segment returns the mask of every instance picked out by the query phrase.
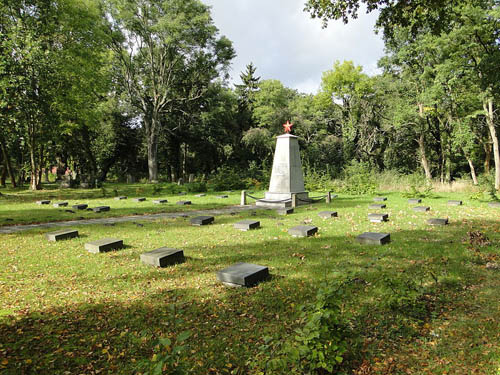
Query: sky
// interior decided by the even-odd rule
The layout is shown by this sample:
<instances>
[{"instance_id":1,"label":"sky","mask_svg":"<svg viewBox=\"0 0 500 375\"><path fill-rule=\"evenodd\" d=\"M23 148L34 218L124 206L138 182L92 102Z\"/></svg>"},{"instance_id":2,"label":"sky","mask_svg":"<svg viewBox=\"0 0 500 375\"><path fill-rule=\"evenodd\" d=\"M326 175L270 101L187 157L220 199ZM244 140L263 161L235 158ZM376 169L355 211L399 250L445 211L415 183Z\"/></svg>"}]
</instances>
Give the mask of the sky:
<instances>
[{"instance_id":1,"label":"sky","mask_svg":"<svg viewBox=\"0 0 500 375\"><path fill-rule=\"evenodd\" d=\"M305 93L317 93L320 86L322 73L332 68L335 61L351 60L357 65L361 65L366 74L377 74L377 61L383 54L383 42L380 35L376 35L373 29L377 13L366 14L362 10L357 20L350 21L346 26L342 21L330 21L329 26L323 30L321 20L311 18L309 14L303 11L305 0L201 0L212 7L211 12L214 23L221 33L231 40L237 56L233 61L231 69L231 83L240 83L239 74L246 69L246 65L252 62L257 69L255 74L263 79L278 79L286 86Z\"/></svg>"}]
</instances>

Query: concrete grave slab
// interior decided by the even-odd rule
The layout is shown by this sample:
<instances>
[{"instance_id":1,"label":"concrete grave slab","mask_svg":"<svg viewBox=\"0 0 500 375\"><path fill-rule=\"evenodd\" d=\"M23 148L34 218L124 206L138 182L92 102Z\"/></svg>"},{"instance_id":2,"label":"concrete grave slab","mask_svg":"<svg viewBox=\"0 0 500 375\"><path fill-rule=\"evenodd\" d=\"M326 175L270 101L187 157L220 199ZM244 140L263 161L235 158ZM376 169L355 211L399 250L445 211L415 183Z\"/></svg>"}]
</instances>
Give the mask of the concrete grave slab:
<instances>
[{"instance_id":1,"label":"concrete grave slab","mask_svg":"<svg viewBox=\"0 0 500 375\"><path fill-rule=\"evenodd\" d=\"M418 198L411 198L413 199L408 199L408 203L411 204L417 204L422 202L422 200Z\"/></svg>"},{"instance_id":2,"label":"concrete grave slab","mask_svg":"<svg viewBox=\"0 0 500 375\"><path fill-rule=\"evenodd\" d=\"M137 197L139 198L134 198L133 201L136 202L141 202L146 201L146 198L144 197Z\"/></svg>"},{"instance_id":3,"label":"concrete grave slab","mask_svg":"<svg viewBox=\"0 0 500 375\"><path fill-rule=\"evenodd\" d=\"M180 196L183 196L188 194L185 192L181 192L177 194Z\"/></svg>"},{"instance_id":4,"label":"concrete grave slab","mask_svg":"<svg viewBox=\"0 0 500 375\"><path fill-rule=\"evenodd\" d=\"M383 201L387 201L387 197L375 197L374 196L373 201L378 202Z\"/></svg>"},{"instance_id":5,"label":"concrete grave slab","mask_svg":"<svg viewBox=\"0 0 500 375\"><path fill-rule=\"evenodd\" d=\"M228 197L228 195L217 195L216 198L221 199L229 198Z\"/></svg>"},{"instance_id":6,"label":"concrete grave slab","mask_svg":"<svg viewBox=\"0 0 500 375\"><path fill-rule=\"evenodd\" d=\"M276 212L280 215L288 215L293 213L294 211L294 209L292 208L281 208L276 210Z\"/></svg>"},{"instance_id":7,"label":"concrete grave slab","mask_svg":"<svg viewBox=\"0 0 500 375\"><path fill-rule=\"evenodd\" d=\"M78 237L78 232L77 230L69 229L64 229L62 230L56 231L54 232L46 233L46 236L47 240L52 241L57 241L71 238Z\"/></svg>"},{"instance_id":8,"label":"concrete grave slab","mask_svg":"<svg viewBox=\"0 0 500 375\"><path fill-rule=\"evenodd\" d=\"M269 272L268 267L247 263L237 263L217 272L217 279L225 284L229 286L244 286L248 287L253 286L269 278Z\"/></svg>"},{"instance_id":9,"label":"concrete grave slab","mask_svg":"<svg viewBox=\"0 0 500 375\"><path fill-rule=\"evenodd\" d=\"M141 262L158 267L166 267L166 266L184 262L185 260L183 250L175 249L173 248L163 247L141 254L140 257Z\"/></svg>"},{"instance_id":10,"label":"concrete grave slab","mask_svg":"<svg viewBox=\"0 0 500 375\"><path fill-rule=\"evenodd\" d=\"M296 226L289 229L288 232L291 235L295 237L306 237L311 236L317 233L318 229L316 226L312 226L303 225L299 226Z\"/></svg>"},{"instance_id":11,"label":"concrete grave slab","mask_svg":"<svg viewBox=\"0 0 500 375\"><path fill-rule=\"evenodd\" d=\"M204 197L207 195L203 193L195 195L197 197Z\"/></svg>"},{"instance_id":12,"label":"concrete grave slab","mask_svg":"<svg viewBox=\"0 0 500 375\"><path fill-rule=\"evenodd\" d=\"M110 207L108 206L99 206L91 209L93 210L93 211L97 213L103 212L110 211Z\"/></svg>"},{"instance_id":13,"label":"concrete grave slab","mask_svg":"<svg viewBox=\"0 0 500 375\"><path fill-rule=\"evenodd\" d=\"M460 200L449 200L448 203L448 205L453 206L457 206L462 205L462 201Z\"/></svg>"},{"instance_id":14,"label":"concrete grave slab","mask_svg":"<svg viewBox=\"0 0 500 375\"><path fill-rule=\"evenodd\" d=\"M369 209L381 209L386 208L386 204L371 204L369 207Z\"/></svg>"},{"instance_id":15,"label":"concrete grave slab","mask_svg":"<svg viewBox=\"0 0 500 375\"><path fill-rule=\"evenodd\" d=\"M77 205L73 205L72 208L75 209L80 210L84 210L88 208L88 205L86 204L75 204Z\"/></svg>"},{"instance_id":16,"label":"concrete grave slab","mask_svg":"<svg viewBox=\"0 0 500 375\"><path fill-rule=\"evenodd\" d=\"M420 212L426 212L430 210L430 207L426 206L415 206L414 208L413 206L413 211Z\"/></svg>"},{"instance_id":17,"label":"concrete grave slab","mask_svg":"<svg viewBox=\"0 0 500 375\"><path fill-rule=\"evenodd\" d=\"M252 229L256 229L260 227L260 221L250 220L243 220L234 224L234 228L237 229L244 231L250 230Z\"/></svg>"},{"instance_id":18,"label":"concrete grave slab","mask_svg":"<svg viewBox=\"0 0 500 375\"><path fill-rule=\"evenodd\" d=\"M500 208L500 202L489 202L488 205L489 207L493 207Z\"/></svg>"},{"instance_id":19,"label":"concrete grave slab","mask_svg":"<svg viewBox=\"0 0 500 375\"><path fill-rule=\"evenodd\" d=\"M178 205L191 205L191 201L179 201L175 203Z\"/></svg>"},{"instance_id":20,"label":"concrete grave slab","mask_svg":"<svg viewBox=\"0 0 500 375\"><path fill-rule=\"evenodd\" d=\"M123 200L127 199L127 196L119 196L117 197L113 198L116 200Z\"/></svg>"},{"instance_id":21,"label":"concrete grave slab","mask_svg":"<svg viewBox=\"0 0 500 375\"><path fill-rule=\"evenodd\" d=\"M336 211L322 211L318 213L318 216L324 219L331 218L339 216L338 215Z\"/></svg>"},{"instance_id":22,"label":"concrete grave slab","mask_svg":"<svg viewBox=\"0 0 500 375\"><path fill-rule=\"evenodd\" d=\"M378 245L382 245L386 244L390 242L390 234L386 233L366 232L365 232L360 235L356 237L356 239L359 243L364 244Z\"/></svg>"},{"instance_id":23,"label":"concrete grave slab","mask_svg":"<svg viewBox=\"0 0 500 375\"><path fill-rule=\"evenodd\" d=\"M68 202L57 202L53 204L53 207L64 207L68 206Z\"/></svg>"},{"instance_id":24,"label":"concrete grave slab","mask_svg":"<svg viewBox=\"0 0 500 375\"><path fill-rule=\"evenodd\" d=\"M115 249L119 249L123 248L123 240L112 238L106 238L91 242L85 244L85 249L92 253L98 253L110 251Z\"/></svg>"},{"instance_id":25,"label":"concrete grave slab","mask_svg":"<svg viewBox=\"0 0 500 375\"><path fill-rule=\"evenodd\" d=\"M40 200L35 202L37 203L35 204L42 205L46 205L50 204L51 201L49 200Z\"/></svg>"},{"instance_id":26,"label":"concrete grave slab","mask_svg":"<svg viewBox=\"0 0 500 375\"><path fill-rule=\"evenodd\" d=\"M377 223L384 222L388 220L388 214L382 213L383 214L374 213L370 213L369 215L368 213L368 218L370 221L371 222Z\"/></svg>"},{"instance_id":27,"label":"concrete grave slab","mask_svg":"<svg viewBox=\"0 0 500 375\"><path fill-rule=\"evenodd\" d=\"M430 225L446 225L449 223L448 218L444 219L438 218L433 218L428 220L427 219L427 224Z\"/></svg>"},{"instance_id":28,"label":"concrete grave slab","mask_svg":"<svg viewBox=\"0 0 500 375\"><path fill-rule=\"evenodd\" d=\"M152 201L154 202L152 203L157 204L161 204L168 203L168 200L166 199L157 199Z\"/></svg>"},{"instance_id":29,"label":"concrete grave slab","mask_svg":"<svg viewBox=\"0 0 500 375\"><path fill-rule=\"evenodd\" d=\"M212 216L198 216L190 219L190 223L193 225L198 225L198 226L211 224L212 223L214 222L214 217Z\"/></svg>"}]
</instances>

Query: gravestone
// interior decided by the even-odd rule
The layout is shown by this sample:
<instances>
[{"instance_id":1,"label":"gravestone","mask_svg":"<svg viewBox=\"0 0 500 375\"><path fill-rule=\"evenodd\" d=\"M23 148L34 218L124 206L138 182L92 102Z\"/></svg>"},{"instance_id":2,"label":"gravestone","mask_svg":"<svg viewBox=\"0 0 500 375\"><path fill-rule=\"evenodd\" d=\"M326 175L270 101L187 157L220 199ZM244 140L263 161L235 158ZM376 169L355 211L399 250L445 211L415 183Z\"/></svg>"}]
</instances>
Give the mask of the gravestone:
<instances>
[{"instance_id":1,"label":"gravestone","mask_svg":"<svg viewBox=\"0 0 500 375\"><path fill-rule=\"evenodd\" d=\"M462 201L460 200L449 200L448 203L448 205L453 206L457 206L462 205Z\"/></svg>"},{"instance_id":2,"label":"gravestone","mask_svg":"<svg viewBox=\"0 0 500 375\"><path fill-rule=\"evenodd\" d=\"M141 202L146 201L146 198L144 197L137 197L139 198L134 198L133 201L136 202Z\"/></svg>"},{"instance_id":3,"label":"gravestone","mask_svg":"<svg viewBox=\"0 0 500 375\"><path fill-rule=\"evenodd\" d=\"M144 253L140 255L140 259L143 263L151 265L158 267L166 267L166 266L184 262L185 260L183 250L176 249L164 247L155 250Z\"/></svg>"},{"instance_id":4,"label":"gravestone","mask_svg":"<svg viewBox=\"0 0 500 375\"><path fill-rule=\"evenodd\" d=\"M450 222L448 222L448 218L444 219L438 218L434 218L427 220L427 224L432 225L446 225Z\"/></svg>"},{"instance_id":5,"label":"gravestone","mask_svg":"<svg viewBox=\"0 0 500 375\"><path fill-rule=\"evenodd\" d=\"M381 209L386 208L386 205L384 204L371 204L369 207L369 209Z\"/></svg>"},{"instance_id":6,"label":"gravestone","mask_svg":"<svg viewBox=\"0 0 500 375\"><path fill-rule=\"evenodd\" d=\"M228 198L228 195L220 195L216 196L216 198L223 199Z\"/></svg>"},{"instance_id":7,"label":"gravestone","mask_svg":"<svg viewBox=\"0 0 500 375\"><path fill-rule=\"evenodd\" d=\"M123 248L123 240L116 239L112 238L107 238L103 239L91 242L85 244L85 249L92 253L98 253L110 251L115 249L119 249Z\"/></svg>"},{"instance_id":8,"label":"gravestone","mask_svg":"<svg viewBox=\"0 0 500 375\"><path fill-rule=\"evenodd\" d=\"M56 202L58 203L54 203L53 206L54 207L64 207L68 206L68 202Z\"/></svg>"},{"instance_id":9,"label":"gravestone","mask_svg":"<svg viewBox=\"0 0 500 375\"><path fill-rule=\"evenodd\" d=\"M97 213L103 212L110 211L110 207L108 206L99 206L92 209L92 210Z\"/></svg>"},{"instance_id":10,"label":"gravestone","mask_svg":"<svg viewBox=\"0 0 500 375\"><path fill-rule=\"evenodd\" d=\"M188 194L185 192L181 192L177 194L180 196L184 196Z\"/></svg>"},{"instance_id":11,"label":"gravestone","mask_svg":"<svg viewBox=\"0 0 500 375\"><path fill-rule=\"evenodd\" d=\"M123 200L127 199L127 196L119 196L117 197L113 198L116 200Z\"/></svg>"},{"instance_id":12,"label":"gravestone","mask_svg":"<svg viewBox=\"0 0 500 375\"><path fill-rule=\"evenodd\" d=\"M87 209L88 205L86 204L75 204L77 205L73 205L72 208L75 209L79 210L83 210Z\"/></svg>"},{"instance_id":13,"label":"gravestone","mask_svg":"<svg viewBox=\"0 0 500 375\"><path fill-rule=\"evenodd\" d=\"M234 228L237 229L244 231L250 230L252 229L256 229L260 227L260 221L250 220L243 220L234 224Z\"/></svg>"},{"instance_id":14,"label":"gravestone","mask_svg":"<svg viewBox=\"0 0 500 375\"><path fill-rule=\"evenodd\" d=\"M371 222L377 223L384 222L388 220L388 214L382 214L374 213L370 213L369 215L368 213L368 218L370 221Z\"/></svg>"},{"instance_id":15,"label":"gravestone","mask_svg":"<svg viewBox=\"0 0 500 375\"><path fill-rule=\"evenodd\" d=\"M386 244L390 242L390 234L386 233L365 232L360 235L356 237L356 239L359 243L364 244L378 245L382 245Z\"/></svg>"},{"instance_id":16,"label":"gravestone","mask_svg":"<svg viewBox=\"0 0 500 375\"><path fill-rule=\"evenodd\" d=\"M77 230L69 229L64 229L62 230L56 231L54 232L46 233L46 236L47 240L52 241L57 241L71 238L78 237L78 232Z\"/></svg>"},{"instance_id":17,"label":"gravestone","mask_svg":"<svg viewBox=\"0 0 500 375\"><path fill-rule=\"evenodd\" d=\"M296 226L289 229L288 232L291 235L295 237L306 237L311 236L318 232L318 228L315 226L310 226L303 225L299 226Z\"/></svg>"},{"instance_id":18,"label":"gravestone","mask_svg":"<svg viewBox=\"0 0 500 375\"><path fill-rule=\"evenodd\" d=\"M430 207L426 206L417 206L413 207L413 210L417 212L426 212L430 210Z\"/></svg>"},{"instance_id":19,"label":"gravestone","mask_svg":"<svg viewBox=\"0 0 500 375\"><path fill-rule=\"evenodd\" d=\"M324 219L336 217L338 216L336 211L322 211L318 213L318 216Z\"/></svg>"},{"instance_id":20,"label":"gravestone","mask_svg":"<svg viewBox=\"0 0 500 375\"><path fill-rule=\"evenodd\" d=\"M154 202L152 203L157 204L161 204L168 203L168 200L166 199L157 199L152 201Z\"/></svg>"},{"instance_id":21,"label":"gravestone","mask_svg":"<svg viewBox=\"0 0 500 375\"><path fill-rule=\"evenodd\" d=\"M489 207L493 207L500 208L500 202L489 202L488 205Z\"/></svg>"},{"instance_id":22,"label":"gravestone","mask_svg":"<svg viewBox=\"0 0 500 375\"><path fill-rule=\"evenodd\" d=\"M296 194L298 204L307 204L301 201L308 201L308 192L305 191L299 146L298 137L290 134L284 134L277 137L276 147L274 155L271 178L270 180L269 189L265 194L265 198L256 201L256 205L259 206L274 208L284 208L288 206L293 194Z\"/></svg>"},{"instance_id":23,"label":"gravestone","mask_svg":"<svg viewBox=\"0 0 500 375\"><path fill-rule=\"evenodd\" d=\"M46 205L50 204L51 201L49 200L40 200L35 202L37 203L35 204L42 205Z\"/></svg>"},{"instance_id":24,"label":"gravestone","mask_svg":"<svg viewBox=\"0 0 500 375\"><path fill-rule=\"evenodd\" d=\"M374 196L373 201L377 202L382 201L387 201L387 198L385 197L375 197Z\"/></svg>"},{"instance_id":25,"label":"gravestone","mask_svg":"<svg viewBox=\"0 0 500 375\"><path fill-rule=\"evenodd\" d=\"M198 216L190 219L190 223L193 225L198 225L198 226L211 224L212 223L214 222L214 217L212 216Z\"/></svg>"},{"instance_id":26,"label":"gravestone","mask_svg":"<svg viewBox=\"0 0 500 375\"><path fill-rule=\"evenodd\" d=\"M247 263L237 263L217 272L217 279L228 286L244 286L248 287L253 286L269 278L269 272L268 267Z\"/></svg>"},{"instance_id":27,"label":"gravestone","mask_svg":"<svg viewBox=\"0 0 500 375\"><path fill-rule=\"evenodd\" d=\"M408 199L408 203L411 204L417 204L422 202L422 200L418 198L411 198L413 199Z\"/></svg>"},{"instance_id":28,"label":"gravestone","mask_svg":"<svg viewBox=\"0 0 500 375\"><path fill-rule=\"evenodd\" d=\"M201 193L194 196L199 197L205 197L206 195L207 194Z\"/></svg>"},{"instance_id":29,"label":"gravestone","mask_svg":"<svg viewBox=\"0 0 500 375\"><path fill-rule=\"evenodd\" d=\"M191 201L179 201L175 203L178 205L191 205Z\"/></svg>"},{"instance_id":30,"label":"gravestone","mask_svg":"<svg viewBox=\"0 0 500 375\"><path fill-rule=\"evenodd\" d=\"M293 213L294 211L294 209L292 208L280 208L275 211L280 215L288 215Z\"/></svg>"}]
</instances>

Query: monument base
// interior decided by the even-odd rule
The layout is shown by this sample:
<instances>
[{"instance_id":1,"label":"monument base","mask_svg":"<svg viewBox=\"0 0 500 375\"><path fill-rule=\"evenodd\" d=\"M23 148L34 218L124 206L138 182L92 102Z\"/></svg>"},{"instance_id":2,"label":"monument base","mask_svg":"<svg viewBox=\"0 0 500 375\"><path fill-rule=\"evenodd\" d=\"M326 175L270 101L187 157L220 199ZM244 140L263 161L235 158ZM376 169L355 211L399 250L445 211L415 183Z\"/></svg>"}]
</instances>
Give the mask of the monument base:
<instances>
[{"instance_id":1,"label":"monument base","mask_svg":"<svg viewBox=\"0 0 500 375\"><path fill-rule=\"evenodd\" d=\"M281 193L265 192L265 198L256 201L257 206L276 209L281 208L287 208L292 207L292 193ZM308 196L308 192L295 192L297 198L296 203L297 206L308 204L310 203L305 201L309 200Z\"/></svg>"}]
</instances>

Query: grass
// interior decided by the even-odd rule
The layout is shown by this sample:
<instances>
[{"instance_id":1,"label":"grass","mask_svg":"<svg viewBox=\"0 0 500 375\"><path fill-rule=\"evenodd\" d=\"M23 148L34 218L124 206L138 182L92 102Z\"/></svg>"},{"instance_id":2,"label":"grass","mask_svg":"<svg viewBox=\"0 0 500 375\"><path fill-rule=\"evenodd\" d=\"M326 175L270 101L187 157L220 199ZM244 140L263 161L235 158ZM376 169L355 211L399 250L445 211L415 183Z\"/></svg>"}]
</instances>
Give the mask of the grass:
<instances>
[{"instance_id":1,"label":"grass","mask_svg":"<svg viewBox=\"0 0 500 375\"><path fill-rule=\"evenodd\" d=\"M259 348L267 335L277 342L292 338L298 323L298 306L312 301L319 284L324 280L341 279L348 283L342 312L349 320L349 351L338 373L365 374L497 374L500 355L500 301L497 296L500 285L500 237L499 210L468 199L463 194L439 194L422 202L432 207L430 212L416 214L400 193L387 193L389 222L377 224L370 223L366 218L371 197L340 196L329 205L322 203L297 208L295 214L284 217L262 210L217 216L213 225L193 228L186 218L166 219L113 225L75 226L81 237L56 243L48 243L43 236L49 228L1 235L0 280L0 372L7 374L55 374L74 373L129 374L139 371L142 362L149 362L158 350L158 338L175 339L184 329L192 332L181 359L190 374L266 374L265 362L273 353L261 353ZM253 288L226 288L217 282L215 272L236 262L249 262L268 266L273 278ZM187 258L185 263L162 269L142 265L138 260L141 253L162 246L182 248ZM84 251L84 243L108 236L122 238L127 248L99 255ZM360 246L354 237L365 231L391 232L392 243L384 246ZM286 229L305 222L319 227L319 234L311 238L291 238ZM233 222L249 218L260 220L262 229L242 233L233 229ZM424 221L432 217L450 217L450 226L429 228ZM339 218L323 220L316 213L328 209L338 210ZM474 242L468 234L474 231L486 235L490 242ZM447 199L463 199L464 207L454 207L446 205ZM112 204L130 204L130 197L126 202L111 200ZM238 194L234 193L224 203L235 201ZM0 208L2 216L10 203Z\"/></svg>"}]
</instances>

